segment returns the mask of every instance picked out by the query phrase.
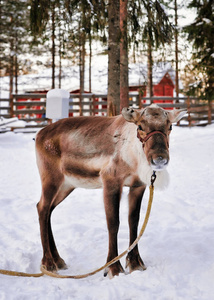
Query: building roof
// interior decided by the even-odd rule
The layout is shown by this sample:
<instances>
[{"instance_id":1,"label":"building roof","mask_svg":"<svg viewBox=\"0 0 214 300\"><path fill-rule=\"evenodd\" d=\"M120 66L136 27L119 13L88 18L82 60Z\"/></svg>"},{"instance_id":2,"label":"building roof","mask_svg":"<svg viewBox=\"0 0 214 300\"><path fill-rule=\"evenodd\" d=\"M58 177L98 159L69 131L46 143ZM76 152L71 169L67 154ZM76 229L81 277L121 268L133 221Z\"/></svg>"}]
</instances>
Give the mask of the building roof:
<instances>
[{"instance_id":1,"label":"building roof","mask_svg":"<svg viewBox=\"0 0 214 300\"><path fill-rule=\"evenodd\" d=\"M18 90L20 94L27 91L50 90L51 88L51 69L44 69L38 74L31 74L23 75L19 76L18 81ZM92 93L107 93L108 81L108 55L95 55L92 60ZM69 67L63 67L62 71L62 75L61 88L70 91L79 89L79 67L77 65ZM138 63L129 63L129 86L145 85L147 81L147 68L146 64ZM167 72L170 76L175 85L175 72L172 68L171 64L167 62L168 63L158 63L154 64L153 69L153 84L158 84ZM89 91L89 70L88 61L86 58L85 71L85 85L84 90ZM1 78L2 88L2 92L7 90L9 96L9 77L4 77L6 78ZM56 88L58 88L58 78L56 78ZM56 77L58 74L58 70L56 67ZM180 81L180 88L183 87Z\"/></svg>"},{"instance_id":2,"label":"building roof","mask_svg":"<svg viewBox=\"0 0 214 300\"><path fill-rule=\"evenodd\" d=\"M129 67L129 84L130 86L139 85L146 85L147 81L147 65L143 64L130 64ZM153 71L153 85L157 85L162 79L165 75L167 73L168 73L174 85L175 85L175 72L171 65L171 63L167 62L154 63L152 73ZM180 80L179 81L179 88L182 89L182 84ZM136 78L137 79L139 80L137 82Z\"/></svg>"}]
</instances>

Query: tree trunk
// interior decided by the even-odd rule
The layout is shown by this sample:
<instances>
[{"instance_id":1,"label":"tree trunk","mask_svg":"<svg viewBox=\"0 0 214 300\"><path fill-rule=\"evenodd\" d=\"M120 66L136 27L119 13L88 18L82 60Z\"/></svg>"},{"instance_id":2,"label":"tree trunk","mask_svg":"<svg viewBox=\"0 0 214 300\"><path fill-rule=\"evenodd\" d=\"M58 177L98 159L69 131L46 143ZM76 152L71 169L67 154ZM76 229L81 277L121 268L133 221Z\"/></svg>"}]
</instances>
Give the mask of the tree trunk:
<instances>
[{"instance_id":1,"label":"tree trunk","mask_svg":"<svg viewBox=\"0 0 214 300\"><path fill-rule=\"evenodd\" d=\"M59 38L58 36L59 42L59 53L58 51L59 57L59 80L58 85L61 90L61 86L62 72L62 51L63 41L62 43L63 38L63 34L61 30L61 28L59 28Z\"/></svg>"},{"instance_id":2,"label":"tree trunk","mask_svg":"<svg viewBox=\"0 0 214 300\"><path fill-rule=\"evenodd\" d=\"M15 56L14 60L15 68L15 92L17 95L18 91L18 67L19 69L18 62L18 39L17 32L16 30L15 45Z\"/></svg>"},{"instance_id":3,"label":"tree trunk","mask_svg":"<svg viewBox=\"0 0 214 300\"><path fill-rule=\"evenodd\" d=\"M92 57L92 41L91 32L90 30L89 37L89 91L91 94L92 88L92 84L91 73Z\"/></svg>"},{"instance_id":4,"label":"tree trunk","mask_svg":"<svg viewBox=\"0 0 214 300\"><path fill-rule=\"evenodd\" d=\"M108 108L108 116L118 115L120 112L120 41L120 28L119 24L120 18L120 0L110 0L108 7L108 22L109 30L108 53L108 94L107 98Z\"/></svg>"},{"instance_id":5,"label":"tree trunk","mask_svg":"<svg viewBox=\"0 0 214 300\"><path fill-rule=\"evenodd\" d=\"M52 56L52 89L56 88L55 87L55 6L53 2L52 13L52 50L51 48Z\"/></svg>"},{"instance_id":6,"label":"tree trunk","mask_svg":"<svg viewBox=\"0 0 214 300\"><path fill-rule=\"evenodd\" d=\"M12 39L11 38L10 47L10 73L9 88L9 96L11 100L13 96L12 97L13 91L13 86L14 70L14 44Z\"/></svg>"},{"instance_id":7,"label":"tree trunk","mask_svg":"<svg viewBox=\"0 0 214 300\"><path fill-rule=\"evenodd\" d=\"M80 90L81 98L84 91L84 85L85 69L85 43L84 43L79 47L81 47L80 50Z\"/></svg>"},{"instance_id":8,"label":"tree trunk","mask_svg":"<svg viewBox=\"0 0 214 300\"><path fill-rule=\"evenodd\" d=\"M82 96L84 92L84 87L85 69L85 34L83 31L81 34L80 32L80 36L79 53L79 63L80 81L80 117L82 114L82 104L83 96ZM80 27L79 29L81 30Z\"/></svg>"},{"instance_id":9,"label":"tree trunk","mask_svg":"<svg viewBox=\"0 0 214 300\"><path fill-rule=\"evenodd\" d=\"M120 0L120 29L121 33L120 54L120 111L125 107L129 107L129 93L128 72L128 51L127 30L127 6L128 0Z\"/></svg>"},{"instance_id":10,"label":"tree trunk","mask_svg":"<svg viewBox=\"0 0 214 300\"><path fill-rule=\"evenodd\" d=\"M148 76L147 91L147 97L153 97L153 77L152 70L153 66L152 53L152 47L150 37L148 37L148 43L147 56L148 54L147 61L147 66L148 70L147 71L148 73L147 78ZM152 104L152 99L151 102Z\"/></svg>"},{"instance_id":11,"label":"tree trunk","mask_svg":"<svg viewBox=\"0 0 214 300\"><path fill-rule=\"evenodd\" d=\"M178 99L179 95L179 86L178 69L178 32L177 25L178 27L177 20L178 19L177 12L177 0L175 0L175 66L176 64L175 70L176 68L175 74L176 72L175 77L175 84L176 96ZM177 104L179 101L177 98L176 100Z\"/></svg>"},{"instance_id":12,"label":"tree trunk","mask_svg":"<svg viewBox=\"0 0 214 300\"><path fill-rule=\"evenodd\" d=\"M59 88L61 88L61 82L62 72L62 68L61 53L61 43L60 41L59 52Z\"/></svg>"},{"instance_id":13,"label":"tree trunk","mask_svg":"<svg viewBox=\"0 0 214 300\"><path fill-rule=\"evenodd\" d=\"M15 59L15 92L17 95L18 91L18 59L17 54L16 52Z\"/></svg>"}]
</instances>

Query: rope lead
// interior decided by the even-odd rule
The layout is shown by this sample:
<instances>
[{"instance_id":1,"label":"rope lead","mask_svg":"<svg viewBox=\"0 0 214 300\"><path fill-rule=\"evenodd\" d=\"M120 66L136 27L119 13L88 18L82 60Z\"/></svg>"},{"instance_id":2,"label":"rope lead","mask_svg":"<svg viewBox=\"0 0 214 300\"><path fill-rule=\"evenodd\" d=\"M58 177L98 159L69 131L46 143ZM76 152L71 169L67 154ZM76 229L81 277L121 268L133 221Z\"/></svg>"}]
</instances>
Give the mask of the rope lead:
<instances>
[{"instance_id":1,"label":"rope lead","mask_svg":"<svg viewBox=\"0 0 214 300\"><path fill-rule=\"evenodd\" d=\"M154 184L154 183L156 179L156 171L153 171L153 173L151 177L151 185L153 188Z\"/></svg>"}]
</instances>

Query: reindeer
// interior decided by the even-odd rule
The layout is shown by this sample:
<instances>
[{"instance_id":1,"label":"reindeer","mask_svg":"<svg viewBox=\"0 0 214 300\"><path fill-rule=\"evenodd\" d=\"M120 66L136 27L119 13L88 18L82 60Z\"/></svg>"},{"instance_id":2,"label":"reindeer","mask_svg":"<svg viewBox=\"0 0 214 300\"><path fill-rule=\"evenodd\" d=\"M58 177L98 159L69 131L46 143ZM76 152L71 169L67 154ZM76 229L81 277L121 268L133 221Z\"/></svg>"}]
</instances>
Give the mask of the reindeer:
<instances>
[{"instance_id":1,"label":"reindeer","mask_svg":"<svg viewBox=\"0 0 214 300\"><path fill-rule=\"evenodd\" d=\"M76 188L81 187L91 189L103 188L104 204L107 222L109 241L109 246L107 262L118 255L117 237L119 226L119 210L121 194L123 186L130 186L129 197L129 240L130 246L136 238L141 204L144 192L154 170L158 172L155 186L166 185L168 178L166 168L169 162L169 137L173 122L178 122L186 112L182 110L167 111L153 104L144 109L140 110L129 108L124 108L121 115L114 117L78 117L63 119L51 124L39 131L36 137L36 149L37 163L41 179L42 189L41 199L37 205L43 251L42 263L50 272L66 268L66 264L57 251L52 231L50 218L55 207L59 204ZM145 270L146 268L136 246L126 257L126 266L130 272L137 270ZM105 269L104 275L111 278L125 271L119 261Z\"/></svg>"}]
</instances>

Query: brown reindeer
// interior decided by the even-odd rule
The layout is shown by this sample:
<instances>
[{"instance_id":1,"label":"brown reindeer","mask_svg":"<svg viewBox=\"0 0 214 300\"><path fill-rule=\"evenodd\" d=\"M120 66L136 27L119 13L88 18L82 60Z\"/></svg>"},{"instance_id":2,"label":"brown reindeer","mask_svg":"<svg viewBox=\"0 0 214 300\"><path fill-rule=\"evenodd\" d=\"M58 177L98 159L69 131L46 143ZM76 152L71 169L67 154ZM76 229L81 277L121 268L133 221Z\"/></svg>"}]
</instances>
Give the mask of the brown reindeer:
<instances>
[{"instance_id":1,"label":"brown reindeer","mask_svg":"<svg viewBox=\"0 0 214 300\"><path fill-rule=\"evenodd\" d=\"M169 161L169 135L172 128L171 124L181 119L185 112L181 110L166 111L154 104L144 109L138 110L130 108L124 108L121 115L114 117L78 117L63 119L44 128L36 136L36 148L37 162L41 178L42 188L41 198L37 206L38 210L43 251L42 263L47 269L52 271L66 267L64 260L60 257L55 244L52 232L50 219L52 211L61 202L76 188L80 187L93 189L103 188L104 201L109 237L109 248L107 262L118 255L117 238L119 226L119 209L121 194L123 186L129 186L129 213L130 245L136 239L141 202L146 187L149 183L153 170L157 170L157 178L155 186L167 184L167 173L165 169ZM126 264L130 272L137 270L144 270L145 266L139 254L137 245L127 256ZM105 275L111 277L125 271L119 261L105 269Z\"/></svg>"}]
</instances>

